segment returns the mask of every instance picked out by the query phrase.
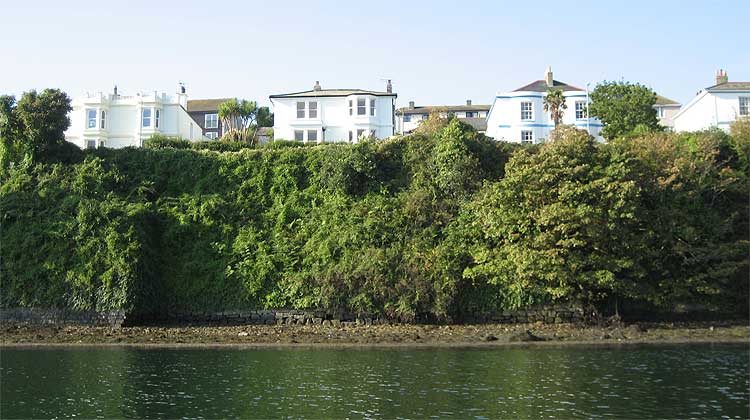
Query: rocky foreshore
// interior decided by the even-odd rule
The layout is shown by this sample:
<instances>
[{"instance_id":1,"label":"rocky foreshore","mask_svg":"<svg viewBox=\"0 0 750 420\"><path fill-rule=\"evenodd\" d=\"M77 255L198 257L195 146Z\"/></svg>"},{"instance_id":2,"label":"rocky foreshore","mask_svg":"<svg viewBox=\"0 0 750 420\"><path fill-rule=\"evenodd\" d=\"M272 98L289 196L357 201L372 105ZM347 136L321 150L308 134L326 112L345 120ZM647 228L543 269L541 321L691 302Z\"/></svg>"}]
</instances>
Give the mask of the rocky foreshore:
<instances>
[{"instance_id":1,"label":"rocky foreshore","mask_svg":"<svg viewBox=\"0 0 750 420\"><path fill-rule=\"evenodd\" d=\"M90 344L175 345L290 345L391 346L408 345L423 346L457 346L498 345L520 343L566 344L627 343L733 342L750 343L750 324L745 320L709 322L609 324L605 325L527 323L523 324L439 325L278 325L134 327L114 328L109 327L63 326L54 327L14 325L4 325L0 328L2 345Z\"/></svg>"}]
</instances>

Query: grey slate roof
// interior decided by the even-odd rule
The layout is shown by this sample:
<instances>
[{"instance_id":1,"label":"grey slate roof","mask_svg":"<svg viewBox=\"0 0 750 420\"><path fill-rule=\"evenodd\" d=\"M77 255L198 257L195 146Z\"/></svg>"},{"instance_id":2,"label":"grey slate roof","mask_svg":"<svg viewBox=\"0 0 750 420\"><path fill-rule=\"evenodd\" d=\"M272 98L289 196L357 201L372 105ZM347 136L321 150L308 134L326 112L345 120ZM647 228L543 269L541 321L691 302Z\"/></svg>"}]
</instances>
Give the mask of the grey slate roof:
<instances>
[{"instance_id":1,"label":"grey slate roof","mask_svg":"<svg viewBox=\"0 0 750 420\"><path fill-rule=\"evenodd\" d=\"M656 105L680 105L679 103L675 101L657 94L657 98L655 104Z\"/></svg>"},{"instance_id":2,"label":"grey slate roof","mask_svg":"<svg viewBox=\"0 0 750 420\"><path fill-rule=\"evenodd\" d=\"M547 92L551 88L547 86L546 80L537 80L529 84L514 90L514 92L523 91L543 92ZM563 91L583 91L583 89L555 80L553 80L553 85L552 89L559 89Z\"/></svg>"},{"instance_id":3,"label":"grey slate roof","mask_svg":"<svg viewBox=\"0 0 750 420\"><path fill-rule=\"evenodd\" d=\"M472 126L475 130L484 132L487 128L487 120L484 118L465 118L459 120Z\"/></svg>"},{"instance_id":4,"label":"grey slate roof","mask_svg":"<svg viewBox=\"0 0 750 420\"><path fill-rule=\"evenodd\" d=\"M717 91L729 91L742 90L746 90L750 91L750 82L728 82L716 85L706 88L706 90L710 92Z\"/></svg>"},{"instance_id":5,"label":"grey slate roof","mask_svg":"<svg viewBox=\"0 0 750 420\"><path fill-rule=\"evenodd\" d=\"M413 108L406 107L400 108L395 112L399 115L428 114L434 111L447 112L483 111L488 111L492 107L489 105L460 105L456 106L416 106Z\"/></svg>"},{"instance_id":6,"label":"grey slate roof","mask_svg":"<svg viewBox=\"0 0 750 420\"><path fill-rule=\"evenodd\" d=\"M229 100L233 98L220 98L218 99L208 99L188 100L187 105L187 112L196 112L217 111L220 104Z\"/></svg>"},{"instance_id":7,"label":"grey slate roof","mask_svg":"<svg viewBox=\"0 0 750 420\"><path fill-rule=\"evenodd\" d=\"M270 98L294 98L317 97L343 97L353 95L391 96L398 96L394 93L372 91L357 89L324 89L320 90L314 90L292 93L271 95Z\"/></svg>"}]
</instances>

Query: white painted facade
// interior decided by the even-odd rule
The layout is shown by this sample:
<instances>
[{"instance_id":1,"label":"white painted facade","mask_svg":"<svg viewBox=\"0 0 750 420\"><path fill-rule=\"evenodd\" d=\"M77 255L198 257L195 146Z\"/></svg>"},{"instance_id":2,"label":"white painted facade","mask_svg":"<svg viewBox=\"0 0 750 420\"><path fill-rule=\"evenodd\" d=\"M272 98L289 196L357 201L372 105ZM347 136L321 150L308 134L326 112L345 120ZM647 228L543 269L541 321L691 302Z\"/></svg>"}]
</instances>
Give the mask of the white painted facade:
<instances>
[{"instance_id":1,"label":"white painted facade","mask_svg":"<svg viewBox=\"0 0 750 420\"><path fill-rule=\"evenodd\" d=\"M550 114L545 112L543 103L546 93L533 91L514 91L497 95L487 118L487 135L497 140L512 142L540 143L547 139L555 126ZM599 141L603 141L601 135L602 123L596 118L586 118L585 110L587 98L586 92L581 91L567 91L563 93L567 107L563 113L562 124L572 125L580 129L589 129L591 135Z\"/></svg>"},{"instance_id":2,"label":"white painted facade","mask_svg":"<svg viewBox=\"0 0 750 420\"><path fill-rule=\"evenodd\" d=\"M709 88L701 91L674 116L674 130L678 132L687 131L697 131L717 127L728 132L731 124L739 117L745 117L750 116L750 88L731 90L716 90Z\"/></svg>"},{"instance_id":3,"label":"white painted facade","mask_svg":"<svg viewBox=\"0 0 750 420\"><path fill-rule=\"evenodd\" d=\"M112 148L141 147L146 139L155 134L180 137L193 141L207 140L202 134L202 129L186 112L187 96L183 91L173 95L157 92L141 93L131 96L118 95L116 91L112 94L89 94L75 98L72 102L73 111L69 114L71 125L65 133L66 140L82 148L90 148L107 147Z\"/></svg>"},{"instance_id":4,"label":"white painted facade","mask_svg":"<svg viewBox=\"0 0 750 420\"><path fill-rule=\"evenodd\" d=\"M332 89L322 90L316 83L316 89L311 91L280 95L272 95L270 99L273 105L274 119L274 138L307 142L356 142L359 138L371 136L378 138L386 138L394 135L394 106L396 93L356 90Z\"/></svg>"},{"instance_id":5,"label":"white painted facade","mask_svg":"<svg viewBox=\"0 0 750 420\"><path fill-rule=\"evenodd\" d=\"M657 104L653 106L657 112L657 116L660 125L668 129L672 129L674 127L674 123L673 119L676 114L680 111L681 106L678 104Z\"/></svg>"},{"instance_id":6,"label":"white painted facade","mask_svg":"<svg viewBox=\"0 0 750 420\"><path fill-rule=\"evenodd\" d=\"M489 106L483 105L472 105L471 101L467 101L467 105L451 106L415 106L414 102L410 102L408 107L401 108L396 111L397 133L410 133L418 127L421 121L426 120L432 112L437 112L442 117L446 117L450 114L461 120L474 119L487 119Z\"/></svg>"}]
</instances>

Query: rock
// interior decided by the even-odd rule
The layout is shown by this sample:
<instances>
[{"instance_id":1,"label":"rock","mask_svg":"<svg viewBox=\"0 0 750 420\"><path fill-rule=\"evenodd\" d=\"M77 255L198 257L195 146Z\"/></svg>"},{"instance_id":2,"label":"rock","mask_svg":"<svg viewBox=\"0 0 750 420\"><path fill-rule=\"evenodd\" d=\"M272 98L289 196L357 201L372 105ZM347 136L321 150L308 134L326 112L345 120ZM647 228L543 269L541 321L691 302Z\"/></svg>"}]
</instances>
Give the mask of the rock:
<instances>
[{"instance_id":1,"label":"rock","mask_svg":"<svg viewBox=\"0 0 750 420\"><path fill-rule=\"evenodd\" d=\"M492 335L487 335L483 340L487 342L498 341L498 338L496 336Z\"/></svg>"},{"instance_id":2,"label":"rock","mask_svg":"<svg viewBox=\"0 0 750 420\"><path fill-rule=\"evenodd\" d=\"M515 334L509 337L509 341L514 342L530 342L547 341L547 339L533 334L529 329L524 332Z\"/></svg>"}]
</instances>

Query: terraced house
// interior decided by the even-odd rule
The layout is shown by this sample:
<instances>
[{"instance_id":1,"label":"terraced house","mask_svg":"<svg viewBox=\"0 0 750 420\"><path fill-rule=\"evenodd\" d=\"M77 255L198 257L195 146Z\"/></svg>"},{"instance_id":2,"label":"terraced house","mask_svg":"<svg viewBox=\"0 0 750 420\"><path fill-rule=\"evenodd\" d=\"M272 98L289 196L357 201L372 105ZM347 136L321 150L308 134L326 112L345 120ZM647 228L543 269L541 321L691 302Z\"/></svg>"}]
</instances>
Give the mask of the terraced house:
<instances>
[{"instance_id":1,"label":"terraced house","mask_svg":"<svg viewBox=\"0 0 750 420\"><path fill-rule=\"evenodd\" d=\"M210 139L217 139L223 137L223 128L222 123L219 118L218 111L219 105L231 98L221 98L219 99L209 99L187 100L187 110L190 115L200 126L204 136Z\"/></svg>"},{"instance_id":2,"label":"terraced house","mask_svg":"<svg viewBox=\"0 0 750 420\"><path fill-rule=\"evenodd\" d=\"M397 95L392 92L392 86L389 80L385 91L376 91L356 89L323 89L317 81L312 90L285 94L271 95L270 100L273 105L274 115L274 138L285 139L307 142L355 142L364 137L385 138L394 135L394 106Z\"/></svg>"},{"instance_id":3,"label":"terraced house","mask_svg":"<svg viewBox=\"0 0 750 420\"><path fill-rule=\"evenodd\" d=\"M588 98L587 90L562 82L553 79L552 69L548 68L543 79L534 81L513 91L497 94L488 114L486 134L494 139L512 142L531 143L538 143L546 139L554 128L554 122L548 112L544 112L543 104L545 96L551 89L562 89L567 107L564 113L561 123L575 126L579 128L589 130L590 134L599 140L604 141L600 134L602 124L597 118L588 118L586 111Z\"/></svg>"}]
</instances>

